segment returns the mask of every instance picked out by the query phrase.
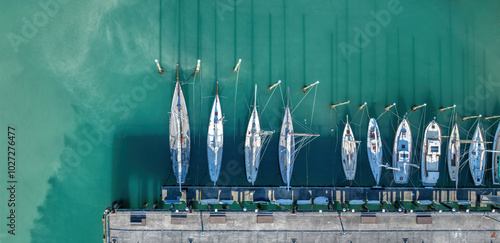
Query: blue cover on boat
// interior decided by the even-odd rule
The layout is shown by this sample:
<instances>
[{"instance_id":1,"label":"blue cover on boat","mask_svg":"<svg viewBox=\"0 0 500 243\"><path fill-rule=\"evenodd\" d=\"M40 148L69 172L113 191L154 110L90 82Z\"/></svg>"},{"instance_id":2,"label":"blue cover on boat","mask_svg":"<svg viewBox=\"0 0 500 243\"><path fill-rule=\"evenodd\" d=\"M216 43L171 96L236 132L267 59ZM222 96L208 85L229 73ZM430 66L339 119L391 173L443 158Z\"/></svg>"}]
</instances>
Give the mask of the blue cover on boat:
<instances>
[{"instance_id":1,"label":"blue cover on boat","mask_svg":"<svg viewBox=\"0 0 500 243\"><path fill-rule=\"evenodd\" d=\"M311 204L311 200L297 200L296 204L297 203L299 205Z\"/></svg>"},{"instance_id":2,"label":"blue cover on boat","mask_svg":"<svg viewBox=\"0 0 500 243\"><path fill-rule=\"evenodd\" d=\"M313 204L323 205L327 205L329 203L329 199L328 198L323 196L318 196L320 197L316 197L313 202L315 203Z\"/></svg>"},{"instance_id":3,"label":"blue cover on boat","mask_svg":"<svg viewBox=\"0 0 500 243\"><path fill-rule=\"evenodd\" d=\"M279 199L275 201L275 204L288 205L289 205L293 204L293 200L289 199Z\"/></svg>"}]
</instances>

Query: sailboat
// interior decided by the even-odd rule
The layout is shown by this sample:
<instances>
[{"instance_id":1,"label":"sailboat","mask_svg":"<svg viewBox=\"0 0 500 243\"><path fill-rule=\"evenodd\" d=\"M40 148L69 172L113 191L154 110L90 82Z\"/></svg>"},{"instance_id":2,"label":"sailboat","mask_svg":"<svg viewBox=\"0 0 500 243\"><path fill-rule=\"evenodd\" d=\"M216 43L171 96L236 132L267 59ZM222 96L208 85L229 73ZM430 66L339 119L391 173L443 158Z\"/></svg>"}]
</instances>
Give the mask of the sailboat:
<instances>
[{"instance_id":1,"label":"sailboat","mask_svg":"<svg viewBox=\"0 0 500 243\"><path fill-rule=\"evenodd\" d=\"M262 149L266 147L268 140L269 142L268 136L275 132L273 131L265 131L261 130L259 116L257 109L256 103L257 97L257 83L255 86L254 106L247 128L245 142L245 164L247 179L249 183L252 183L252 187L256 180L258 172L261 159L261 153Z\"/></svg>"},{"instance_id":2,"label":"sailboat","mask_svg":"<svg viewBox=\"0 0 500 243\"><path fill-rule=\"evenodd\" d=\"M355 140L354 135L351 128L347 116L347 121L344 129L342 143L342 163L345 175L347 179L350 183L354 180L356 171L357 163L357 153L358 149L357 145L361 142Z\"/></svg>"},{"instance_id":3,"label":"sailboat","mask_svg":"<svg viewBox=\"0 0 500 243\"><path fill-rule=\"evenodd\" d=\"M214 183L214 187L218 179L221 166L221 162L223 151L223 120L219 98L218 93L218 82L215 96L214 101L211 112L208 130L207 143L207 155L209 170L210 178Z\"/></svg>"},{"instance_id":4,"label":"sailboat","mask_svg":"<svg viewBox=\"0 0 500 243\"><path fill-rule=\"evenodd\" d=\"M313 136L320 136L317 134L304 134L294 133L293 123L289 106L289 91L287 88L287 105L285 110L285 114L283 120L280 135L278 153L279 151L279 164L283 182L287 184L287 189L291 188L290 187L290 182L294 164L296 152L295 149L295 137L298 136L312 137Z\"/></svg>"},{"instance_id":5,"label":"sailboat","mask_svg":"<svg viewBox=\"0 0 500 243\"><path fill-rule=\"evenodd\" d=\"M500 177L499 179L500 169L499 163L500 157L500 138L499 140L500 134L500 124L499 122L494 138L493 146L493 150L495 150L496 151L492 153L492 174L493 184L497 185L500 184Z\"/></svg>"},{"instance_id":6,"label":"sailboat","mask_svg":"<svg viewBox=\"0 0 500 243\"><path fill-rule=\"evenodd\" d=\"M421 170L422 182L424 186L434 186L439 178L439 164L441 153L441 130L437 122L433 120L428 125L425 130L423 143L422 148L422 163Z\"/></svg>"},{"instance_id":7,"label":"sailboat","mask_svg":"<svg viewBox=\"0 0 500 243\"><path fill-rule=\"evenodd\" d=\"M449 138L447 153L447 159L448 169L451 182L452 181L456 181L457 187L458 185L458 174L460 166L460 136L458 126L456 120Z\"/></svg>"},{"instance_id":8,"label":"sailboat","mask_svg":"<svg viewBox=\"0 0 500 243\"><path fill-rule=\"evenodd\" d=\"M169 128L169 137L171 158L173 169L180 191L181 189L181 184L185 182L186 176L188 171L190 154L190 139L189 120L185 101L179 81L179 67L177 63L177 80L172 102L170 115Z\"/></svg>"},{"instance_id":9,"label":"sailboat","mask_svg":"<svg viewBox=\"0 0 500 243\"><path fill-rule=\"evenodd\" d=\"M367 141L367 149L370 166L375 180L377 185L379 184L382 168L382 158L383 153L380 132L376 119L371 118L369 122L368 128Z\"/></svg>"},{"instance_id":10,"label":"sailboat","mask_svg":"<svg viewBox=\"0 0 500 243\"><path fill-rule=\"evenodd\" d=\"M408 182L409 169L411 165L412 149L412 138L411 133L410 126L406 118L403 118L403 120L398 127L395 138L393 150L393 157L392 161L393 167L398 169L393 170L393 172L395 183L404 184Z\"/></svg>"},{"instance_id":11,"label":"sailboat","mask_svg":"<svg viewBox=\"0 0 500 243\"><path fill-rule=\"evenodd\" d=\"M482 124L479 121L473 136L469 151L469 161L470 171L474 182L477 187L483 183L485 166L485 160L486 158L484 153L485 147L484 140Z\"/></svg>"}]
</instances>

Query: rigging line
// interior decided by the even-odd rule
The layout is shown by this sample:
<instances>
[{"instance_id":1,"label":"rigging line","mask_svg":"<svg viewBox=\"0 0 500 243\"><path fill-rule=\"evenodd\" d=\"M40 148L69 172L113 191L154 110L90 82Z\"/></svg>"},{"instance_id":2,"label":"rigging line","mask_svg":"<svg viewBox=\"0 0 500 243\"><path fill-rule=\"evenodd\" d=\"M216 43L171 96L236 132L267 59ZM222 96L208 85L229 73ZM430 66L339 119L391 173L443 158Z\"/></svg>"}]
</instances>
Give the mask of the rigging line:
<instances>
[{"instance_id":1,"label":"rigging line","mask_svg":"<svg viewBox=\"0 0 500 243\"><path fill-rule=\"evenodd\" d=\"M310 91L309 89L304 96L302 98L297 105L296 104L294 108L291 112L292 115L294 111L298 108L302 101L306 98Z\"/></svg>"},{"instance_id":2,"label":"rigging line","mask_svg":"<svg viewBox=\"0 0 500 243\"><path fill-rule=\"evenodd\" d=\"M339 119L341 122L342 123L345 125L346 123L347 122L343 120L343 116L341 116L339 112L334 108L335 109L337 114L339 115ZM349 105L348 103L347 105Z\"/></svg>"},{"instance_id":3,"label":"rigging line","mask_svg":"<svg viewBox=\"0 0 500 243\"><path fill-rule=\"evenodd\" d=\"M262 144L263 144L264 149L262 152L262 147L261 145L260 152L261 152L260 157L261 162L263 157L263 156L267 150L268 147L270 143L272 135L272 133L270 134L265 134L264 137Z\"/></svg>"},{"instance_id":4,"label":"rigging line","mask_svg":"<svg viewBox=\"0 0 500 243\"><path fill-rule=\"evenodd\" d=\"M489 130L494 126L495 126L496 123L498 123L498 121L500 121L500 120L498 120L496 121L490 126L486 129L484 129L485 133L486 133L485 135L490 137L494 137L494 135L490 133L488 133L488 129Z\"/></svg>"},{"instance_id":5,"label":"rigging line","mask_svg":"<svg viewBox=\"0 0 500 243\"><path fill-rule=\"evenodd\" d=\"M331 108L330 111L330 132L333 132L334 129L332 128L334 127L333 122L333 112Z\"/></svg>"},{"instance_id":6,"label":"rigging line","mask_svg":"<svg viewBox=\"0 0 500 243\"><path fill-rule=\"evenodd\" d=\"M265 115L265 116L267 119L267 121L269 125L270 129L272 129L271 119L270 118L268 114Z\"/></svg>"},{"instance_id":7,"label":"rigging line","mask_svg":"<svg viewBox=\"0 0 500 243\"><path fill-rule=\"evenodd\" d=\"M366 110L367 116L369 119L368 120L372 119L371 118L369 112L369 110L365 107L364 109Z\"/></svg>"},{"instance_id":8,"label":"rigging line","mask_svg":"<svg viewBox=\"0 0 500 243\"><path fill-rule=\"evenodd\" d=\"M224 84L220 90L222 92L229 82L230 79L235 71L233 70L225 81ZM239 73L239 68L238 71Z\"/></svg>"},{"instance_id":9,"label":"rigging line","mask_svg":"<svg viewBox=\"0 0 500 243\"><path fill-rule=\"evenodd\" d=\"M304 124L307 125L307 99L305 99L305 94L304 96ZM307 170L306 173L307 175ZM296 106L295 108L297 108Z\"/></svg>"},{"instance_id":10,"label":"rigging line","mask_svg":"<svg viewBox=\"0 0 500 243\"><path fill-rule=\"evenodd\" d=\"M385 111L381 113L376 119L377 120L381 119L379 118L382 117L382 115L383 115L388 111Z\"/></svg>"},{"instance_id":11,"label":"rigging line","mask_svg":"<svg viewBox=\"0 0 500 243\"><path fill-rule=\"evenodd\" d=\"M358 184L356 180L352 180L352 182L354 185L355 186L360 186L359 182Z\"/></svg>"},{"instance_id":12,"label":"rigging line","mask_svg":"<svg viewBox=\"0 0 500 243\"><path fill-rule=\"evenodd\" d=\"M364 116L364 110L361 114L361 119L359 127L359 132L361 135L361 127Z\"/></svg>"},{"instance_id":13,"label":"rigging line","mask_svg":"<svg viewBox=\"0 0 500 243\"><path fill-rule=\"evenodd\" d=\"M236 141L236 110L237 106L236 103L237 95L237 91L239 79L239 68L238 68L236 76L235 85L235 96L233 106L234 106L233 125L233 141ZM246 101L246 98L245 99Z\"/></svg>"},{"instance_id":14,"label":"rigging line","mask_svg":"<svg viewBox=\"0 0 500 243\"><path fill-rule=\"evenodd\" d=\"M316 98L317 94L317 87L315 87L315 92L313 102L311 114L310 124L310 128L312 128L313 118L315 107Z\"/></svg>"},{"instance_id":15,"label":"rigging line","mask_svg":"<svg viewBox=\"0 0 500 243\"><path fill-rule=\"evenodd\" d=\"M245 96L243 96L247 107L249 113L251 113L251 111L252 111L250 107L251 107L250 103L248 101ZM243 87L239 79L237 80L239 81L237 81L241 89L243 89Z\"/></svg>"},{"instance_id":16,"label":"rigging line","mask_svg":"<svg viewBox=\"0 0 500 243\"><path fill-rule=\"evenodd\" d=\"M447 134L450 134L450 138L451 137L451 133L450 129L454 129L452 128L452 124L454 119L454 109L455 109L454 107L451 113L453 115L451 116L449 121L448 124L447 131L448 129ZM444 160L445 164L448 160L448 153L447 151L445 153ZM446 142L445 147L448 147L448 143L447 144ZM442 144L443 146L443 141ZM443 138L442 140L444 140ZM448 141L449 143L449 140Z\"/></svg>"},{"instance_id":17,"label":"rigging line","mask_svg":"<svg viewBox=\"0 0 500 243\"><path fill-rule=\"evenodd\" d=\"M402 119L397 112L397 110L398 109L394 109L396 110L396 112L395 112L391 110L389 110L391 113L392 114L398 118L398 123L401 119L402 121Z\"/></svg>"},{"instance_id":18,"label":"rigging line","mask_svg":"<svg viewBox=\"0 0 500 243\"><path fill-rule=\"evenodd\" d=\"M269 102L273 96L273 95L276 90L276 88L274 88L265 105L262 111L260 112L262 113L264 112ZM280 84L279 82L278 87Z\"/></svg>"},{"instance_id":19,"label":"rigging line","mask_svg":"<svg viewBox=\"0 0 500 243\"><path fill-rule=\"evenodd\" d=\"M200 113L199 115L200 119L201 119L203 111L203 93L202 93L205 89L202 87L208 83L203 79L202 73L203 69L200 69L199 76L201 84L200 93ZM198 136L199 136L198 142L198 146L201 147L201 132L200 132ZM199 122L199 130L201 131L203 126L202 122ZM198 155L199 155L201 150L198 150ZM197 174L197 178L199 178L198 175L198 171ZM199 164L198 167L199 169Z\"/></svg>"},{"instance_id":20,"label":"rigging line","mask_svg":"<svg viewBox=\"0 0 500 243\"><path fill-rule=\"evenodd\" d=\"M299 152L301 151L303 147L307 146L311 141L312 143L312 139L313 141L315 137L312 138L308 140L304 139L298 142L301 144L298 144L296 149L295 150L293 154L294 154L294 160L292 161L296 161L295 160L298 156Z\"/></svg>"},{"instance_id":21,"label":"rigging line","mask_svg":"<svg viewBox=\"0 0 500 243\"><path fill-rule=\"evenodd\" d=\"M280 107L281 105L277 99L276 96L271 95L269 98L269 102L271 98L274 98L274 100L277 106ZM269 125L272 129L271 119L269 118L269 114L266 113L266 116L268 120ZM261 111L261 114L263 114L263 111Z\"/></svg>"},{"instance_id":22,"label":"rigging line","mask_svg":"<svg viewBox=\"0 0 500 243\"><path fill-rule=\"evenodd\" d=\"M195 96L195 84L194 86L196 79L196 72L193 79L192 88L193 104L192 102L193 109L193 118L192 116L193 121L196 121L196 113ZM193 134L196 134L196 126L193 126ZM196 136L193 136L193 143L196 143Z\"/></svg>"},{"instance_id":23,"label":"rigging line","mask_svg":"<svg viewBox=\"0 0 500 243\"><path fill-rule=\"evenodd\" d=\"M239 85L242 90L243 88L243 87L240 81L239 76L239 70L238 68L236 80L237 85ZM243 96L249 113L250 112L251 112L250 104L249 103L245 96ZM235 99L235 104L236 102L236 97ZM237 94L237 92L234 93Z\"/></svg>"},{"instance_id":24,"label":"rigging line","mask_svg":"<svg viewBox=\"0 0 500 243\"><path fill-rule=\"evenodd\" d=\"M353 121L355 120L357 116L360 111L358 109L355 114L352 118L352 122Z\"/></svg>"},{"instance_id":25,"label":"rigging line","mask_svg":"<svg viewBox=\"0 0 500 243\"><path fill-rule=\"evenodd\" d=\"M339 139L340 134L340 130L338 126L338 123L336 126L337 130L336 128L335 131L336 135L335 133L336 143L334 144L340 144L339 140L340 138ZM341 146L334 146L335 148L335 153L337 153L339 151L340 147Z\"/></svg>"},{"instance_id":26,"label":"rigging line","mask_svg":"<svg viewBox=\"0 0 500 243\"><path fill-rule=\"evenodd\" d=\"M306 186L309 186L308 182L309 183L308 179L309 174L308 171L309 173L308 160L308 156L310 151L310 147L308 143L307 145L306 158Z\"/></svg>"},{"instance_id":27,"label":"rigging line","mask_svg":"<svg viewBox=\"0 0 500 243\"><path fill-rule=\"evenodd\" d=\"M306 126L296 119L292 117L292 121L294 122L295 126L297 126L302 129L307 133L315 133L314 131Z\"/></svg>"},{"instance_id":28,"label":"rigging line","mask_svg":"<svg viewBox=\"0 0 500 243\"><path fill-rule=\"evenodd\" d=\"M397 107L397 103L395 106L395 113L398 118L399 119L400 119L400 115L399 115ZM391 111L392 113L392 108Z\"/></svg>"},{"instance_id":29,"label":"rigging line","mask_svg":"<svg viewBox=\"0 0 500 243\"><path fill-rule=\"evenodd\" d=\"M467 138L469 138L469 135L476 125L476 123L478 123L480 118L476 119L471 127L468 131L467 134ZM471 137L472 139L473 134Z\"/></svg>"},{"instance_id":30,"label":"rigging line","mask_svg":"<svg viewBox=\"0 0 500 243\"><path fill-rule=\"evenodd\" d=\"M236 72L235 88L235 97L234 101L236 102L237 94L239 79L239 67L238 70Z\"/></svg>"},{"instance_id":31,"label":"rigging line","mask_svg":"<svg viewBox=\"0 0 500 243\"><path fill-rule=\"evenodd\" d=\"M188 79L184 81L184 84L194 84L196 76L196 74L194 75L190 75ZM193 82L191 83L187 82L190 80L193 79ZM191 73L195 73L196 69L196 67L193 72Z\"/></svg>"},{"instance_id":32,"label":"rigging line","mask_svg":"<svg viewBox=\"0 0 500 243\"><path fill-rule=\"evenodd\" d=\"M425 121L426 111L426 107L424 107L422 113L418 128L417 133L417 137L416 142L414 147L415 147L414 153L415 152L413 157L417 157L417 162L423 162L418 160L418 155L417 150L418 152L418 146L416 145L420 144L418 142L420 136L421 128L422 130L425 125L424 123ZM421 140L423 140L424 134L423 132ZM422 166L421 163L420 165Z\"/></svg>"},{"instance_id":33,"label":"rigging line","mask_svg":"<svg viewBox=\"0 0 500 243\"><path fill-rule=\"evenodd\" d=\"M283 93L280 85L279 84L280 89L280 93L282 102L282 107L284 107L286 109L284 100L283 95Z\"/></svg>"}]
</instances>

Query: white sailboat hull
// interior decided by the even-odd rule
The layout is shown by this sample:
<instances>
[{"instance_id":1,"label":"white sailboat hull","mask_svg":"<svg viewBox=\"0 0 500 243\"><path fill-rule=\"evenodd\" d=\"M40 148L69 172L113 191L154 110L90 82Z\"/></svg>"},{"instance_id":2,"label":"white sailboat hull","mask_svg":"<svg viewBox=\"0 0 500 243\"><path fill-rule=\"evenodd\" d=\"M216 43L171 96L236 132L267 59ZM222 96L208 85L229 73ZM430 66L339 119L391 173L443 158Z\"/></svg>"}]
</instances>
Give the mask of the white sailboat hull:
<instances>
[{"instance_id":1,"label":"white sailboat hull","mask_svg":"<svg viewBox=\"0 0 500 243\"><path fill-rule=\"evenodd\" d=\"M342 163L345 175L346 175L346 179L350 181L354 180L356 171L357 163L357 144L355 140L354 135L348 121L343 132L342 149Z\"/></svg>"},{"instance_id":2,"label":"white sailboat hull","mask_svg":"<svg viewBox=\"0 0 500 243\"><path fill-rule=\"evenodd\" d=\"M290 183L291 176L293 171L295 151L295 139L293 134L294 132L292 119L289 107L287 105L285 112L281 129L279 143L279 163L281 175L284 183L289 187Z\"/></svg>"},{"instance_id":3,"label":"white sailboat hull","mask_svg":"<svg viewBox=\"0 0 500 243\"><path fill-rule=\"evenodd\" d=\"M367 149L368 157L373 176L375 180L377 185L379 184L382 168L382 160L383 154L381 138L379 128L377 123L375 119L371 118L369 123L367 135Z\"/></svg>"},{"instance_id":4,"label":"white sailboat hull","mask_svg":"<svg viewBox=\"0 0 500 243\"><path fill-rule=\"evenodd\" d=\"M188 113L182 90L178 81L177 82L172 102L169 126L169 140L171 159L174 173L178 184L185 183L186 176L188 171L190 155L190 134Z\"/></svg>"},{"instance_id":5,"label":"white sailboat hull","mask_svg":"<svg viewBox=\"0 0 500 243\"><path fill-rule=\"evenodd\" d=\"M207 155L209 170L210 178L215 184L218 179L220 171L223 151L223 123L222 116L221 107L218 94L216 94L213 105L210 117L208 132L207 141Z\"/></svg>"},{"instance_id":6,"label":"white sailboat hull","mask_svg":"<svg viewBox=\"0 0 500 243\"><path fill-rule=\"evenodd\" d=\"M469 163L471 175L474 182L476 186L482 185L484 177L485 163L486 156L483 150L485 150L484 138L481 123L478 123L472 139L472 141L476 141L475 143L471 143L469 151Z\"/></svg>"},{"instance_id":7,"label":"white sailboat hull","mask_svg":"<svg viewBox=\"0 0 500 243\"><path fill-rule=\"evenodd\" d=\"M458 126L455 122L455 124L450 135L447 152L447 160L449 176L451 181L456 181L458 177L458 173L460 166L460 137L458 127Z\"/></svg>"},{"instance_id":8,"label":"white sailboat hull","mask_svg":"<svg viewBox=\"0 0 500 243\"><path fill-rule=\"evenodd\" d=\"M472 139L472 141L476 141L476 143L471 143L469 151L469 164L472 177L474 182L476 186L482 185L484 177L485 163L485 153L482 151L486 149L485 148L483 133L481 123L478 123Z\"/></svg>"},{"instance_id":9,"label":"white sailboat hull","mask_svg":"<svg viewBox=\"0 0 500 243\"><path fill-rule=\"evenodd\" d=\"M422 182L424 186L435 186L439 177L439 165L441 154L441 130L438 124L434 121L431 121L427 127L424 134L424 138L422 146L422 155L421 153L422 163L421 170Z\"/></svg>"},{"instance_id":10,"label":"white sailboat hull","mask_svg":"<svg viewBox=\"0 0 500 243\"><path fill-rule=\"evenodd\" d=\"M492 172L493 184L497 185L500 184L500 178L499 172L500 174L499 167L500 153L498 152L493 152L492 155ZM493 146L493 150L496 151L500 151L500 122L499 124L495 134Z\"/></svg>"},{"instance_id":11,"label":"white sailboat hull","mask_svg":"<svg viewBox=\"0 0 500 243\"><path fill-rule=\"evenodd\" d=\"M247 128L245 142L245 163L247 178L247 182L254 184L257 177L260 162L262 143L262 138L260 125L259 116L255 107L254 108Z\"/></svg>"},{"instance_id":12,"label":"white sailboat hull","mask_svg":"<svg viewBox=\"0 0 500 243\"><path fill-rule=\"evenodd\" d=\"M412 138L410 126L407 120L403 118L403 120L398 127L395 138L393 150L393 155L392 164L394 168L393 172L395 183L404 184L408 182L408 178L411 160L412 152Z\"/></svg>"}]
</instances>

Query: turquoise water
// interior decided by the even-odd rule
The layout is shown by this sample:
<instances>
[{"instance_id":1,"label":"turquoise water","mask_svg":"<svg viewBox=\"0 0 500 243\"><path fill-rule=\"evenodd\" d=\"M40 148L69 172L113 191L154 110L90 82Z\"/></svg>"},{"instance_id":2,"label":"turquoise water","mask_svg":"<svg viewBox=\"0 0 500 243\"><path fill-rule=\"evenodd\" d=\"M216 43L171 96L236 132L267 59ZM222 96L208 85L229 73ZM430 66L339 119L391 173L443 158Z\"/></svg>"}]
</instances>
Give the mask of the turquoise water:
<instances>
[{"instance_id":1,"label":"turquoise water","mask_svg":"<svg viewBox=\"0 0 500 243\"><path fill-rule=\"evenodd\" d=\"M445 1L414 1L397 3L392 1L248 1L235 0L201 1L47 1L4 2L0 16L0 37L1 109L0 123L6 131L9 124L16 128L17 189L16 194L16 236L8 235L5 223L0 232L0 242L96 242L102 239L101 215L105 207L119 198L129 207L139 207L142 203L160 200L160 185L175 185L168 150L168 119L175 78L175 64L180 63L184 91L189 111L192 136L191 164L186 185L210 185L206 161L206 132L216 81L220 82L221 105L227 121L224 126L225 140L223 163L218 185L248 185L244 176L243 137L250 114L248 104L252 102L254 84L258 84L258 102L261 115L263 129L280 131L286 87L290 88L296 132L305 132L301 125L322 135L300 152L295 164L292 186L347 186L340 162L340 139L346 115L352 120L355 137L364 142L368 118L377 116L386 147L384 161L388 161L398 118L408 112L415 137L420 127L420 137L414 140L420 148L423 126L435 117L446 135L453 111L437 112L438 107L456 104L458 116L482 115L499 115L499 75L500 5L497 1L467 2ZM283 185L278 171L276 134L266 151L256 185ZM368 168L365 146L362 142L354 186L371 186L375 183ZM6 220L8 191L2 190L0 217ZM443 162L438 186L452 186ZM467 165L459 176L461 185L472 185ZM413 168L409 186L420 186L420 172ZM195 68L197 59L201 59L201 78L188 79ZM474 123L474 119L459 123L464 138ZM490 141L497 125L494 120L484 122ZM304 98L301 88L317 80L321 82ZM383 170L381 185L391 186L392 172ZM351 100L349 105L330 110L329 104ZM284 80L274 94L266 88L278 80ZM160 76L153 61L159 59L166 72ZM427 103L426 108L410 114L410 106ZM231 70L241 57L242 63L238 77ZM367 112L358 112L358 106L367 101ZM2 154L6 158L7 136L5 131ZM6 173L0 173L0 184L6 187ZM397 103L391 112L384 113L384 106ZM487 171L485 186L490 186L491 174ZM8 167L5 161L1 171Z\"/></svg>"}]
</instances>

